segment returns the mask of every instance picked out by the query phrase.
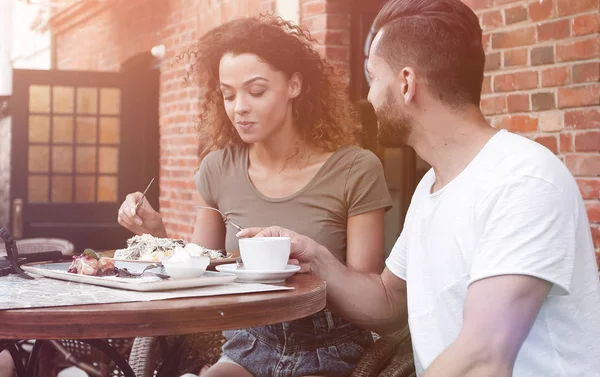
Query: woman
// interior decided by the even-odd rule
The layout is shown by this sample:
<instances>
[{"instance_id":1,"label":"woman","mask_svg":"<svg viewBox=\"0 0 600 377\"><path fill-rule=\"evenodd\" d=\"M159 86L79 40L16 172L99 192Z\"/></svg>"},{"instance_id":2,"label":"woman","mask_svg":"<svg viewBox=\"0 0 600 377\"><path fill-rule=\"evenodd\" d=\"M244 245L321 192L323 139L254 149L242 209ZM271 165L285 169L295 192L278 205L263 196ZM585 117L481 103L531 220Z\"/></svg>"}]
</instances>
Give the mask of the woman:
<instances>
[{"instance_id":1,"label":"woman","mask_svg":"<svg viewBox=\"0 0 600 377\"><path fill-rule=\"evenodd\" d=\"M383 266L383 222L385 210L391 203L380 162L374 154L354 146L357 126L346 92L345 78L334 70L312 47L309 33L278 18L267 16L234 20L210 31L201 38L196 49L189 54L192 59L192 76L205 89L200 117L201 165L194 179L202 198L198 204L220 209L234 222L245 227L277 224L314 237L345 263L358 270L379 273ZM348 376L363 352L372 341L371 334L348 323L326 309L310 317L287 323L226 332L222 358L206 372L205 376ZM237 229L224 225L221 216L213 211L200 209L191 242L213 249L238 250ZM119 222L133 232L165 237L167 233L160 217L145 200L135 215L134 205L141 199L141 193L129 194L119 212Z\"/></svg>"}]
</instances>

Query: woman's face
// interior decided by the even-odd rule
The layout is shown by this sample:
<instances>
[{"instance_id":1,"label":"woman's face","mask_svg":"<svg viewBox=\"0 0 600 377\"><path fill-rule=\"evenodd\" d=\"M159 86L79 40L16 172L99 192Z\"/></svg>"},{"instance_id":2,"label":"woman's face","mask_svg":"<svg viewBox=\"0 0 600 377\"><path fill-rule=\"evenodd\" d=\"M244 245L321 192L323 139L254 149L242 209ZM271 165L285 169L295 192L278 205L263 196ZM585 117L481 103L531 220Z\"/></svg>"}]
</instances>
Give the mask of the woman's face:
<instances>
[{"instance_id":1,"label":"woman's face","mask_svg":"<svg viewBox=\"0 0 600 377\"><path fill-rule=\"evenodd\" d=\"M254 143L263 141L280 132L293 132L291 100L300 94L301 82L298 75L294 75L289 79L281 72L274 69L254 54L225 54L220 61L219 71L220 87L223 97L225 111L244 143Z\"/></svg>"}]
</instances>

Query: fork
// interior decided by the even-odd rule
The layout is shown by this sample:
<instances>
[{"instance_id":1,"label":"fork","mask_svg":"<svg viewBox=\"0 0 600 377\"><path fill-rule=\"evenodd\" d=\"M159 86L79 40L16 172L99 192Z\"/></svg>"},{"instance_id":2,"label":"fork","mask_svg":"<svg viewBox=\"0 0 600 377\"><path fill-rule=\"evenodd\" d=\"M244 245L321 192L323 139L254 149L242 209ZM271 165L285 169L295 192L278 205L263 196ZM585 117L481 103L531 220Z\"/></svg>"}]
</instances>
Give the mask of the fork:
<instances>
[{"instance_id":1,"label":"fork","mask_svg":"<svg viewBox=\"0 0 600 377\"><path fill-rule=\"evenodd\" d=\"M245 228L243 228L230 220L228 218L224 213L217 209L212 207L206 206L201 206L197 205L193 207L199 209L207 209L215 211L221 214L223 220L226 225L228 223L240 231L241 231Z\"/></svg>"}]
</instances>

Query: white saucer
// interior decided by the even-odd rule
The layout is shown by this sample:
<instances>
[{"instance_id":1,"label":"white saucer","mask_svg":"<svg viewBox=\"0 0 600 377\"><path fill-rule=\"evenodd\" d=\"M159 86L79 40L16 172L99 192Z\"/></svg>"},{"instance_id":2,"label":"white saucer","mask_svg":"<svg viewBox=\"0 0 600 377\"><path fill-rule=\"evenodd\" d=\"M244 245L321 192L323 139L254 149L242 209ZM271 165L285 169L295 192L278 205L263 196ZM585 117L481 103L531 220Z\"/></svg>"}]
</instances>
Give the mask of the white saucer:
<instances>
[{"instance_id":1,"label":"white saucer","mask_svg":"<svg viewBox=\"0 0 600 377\"><path fill-rule=\"evenodd\" d=\"M235 274L237 277L236 282L270 283L279 283L293 275L300 270L300 266L294 265L287 265L285 269L281 270L274 270L270 271L264 270L249 270L244 268L243 266L238 268L235 263L231 264L223 264L215 267L218 272Z\"/></svg>"}]
</instances>

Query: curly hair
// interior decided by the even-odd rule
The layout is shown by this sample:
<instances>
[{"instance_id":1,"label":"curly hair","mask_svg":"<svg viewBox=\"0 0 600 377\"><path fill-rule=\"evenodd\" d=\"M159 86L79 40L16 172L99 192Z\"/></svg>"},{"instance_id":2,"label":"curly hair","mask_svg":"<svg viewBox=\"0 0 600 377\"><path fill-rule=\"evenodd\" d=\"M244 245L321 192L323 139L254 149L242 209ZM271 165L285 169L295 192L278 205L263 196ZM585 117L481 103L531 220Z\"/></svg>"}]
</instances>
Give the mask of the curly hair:
<instances>
[{"instance_id":1,"label":"curly hair","mask_svg":"<svg viewBox=\"0 0 600 377\"><path fill-rule=\"evenodd\" d=\"M293 100L293 116L303 140L314 147L329 151L333 151L344 145L357 145L356 136L360 129L353 107L348 97L346 79L342 72L324 60L310 43L315 41L307 30L272 15L267 14L256 17L240 18L221 25L211 30L201 37L195 48L177 57L177 61L187 58L191 59L191 66L186 78L187 82L196 81L203 90L200 105L200 113L195 121L197 126L201 143L198 155L202 158L212 151L222 149L231 144L244 144L227 116L219 86L219 66L221 58L228 53L236 55L247 53L255 54L275 69L283 73L289 78L295 73L300 73L302 77L302 87L300 95Z\"/></svg>"}]
</instances>

